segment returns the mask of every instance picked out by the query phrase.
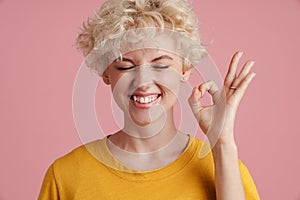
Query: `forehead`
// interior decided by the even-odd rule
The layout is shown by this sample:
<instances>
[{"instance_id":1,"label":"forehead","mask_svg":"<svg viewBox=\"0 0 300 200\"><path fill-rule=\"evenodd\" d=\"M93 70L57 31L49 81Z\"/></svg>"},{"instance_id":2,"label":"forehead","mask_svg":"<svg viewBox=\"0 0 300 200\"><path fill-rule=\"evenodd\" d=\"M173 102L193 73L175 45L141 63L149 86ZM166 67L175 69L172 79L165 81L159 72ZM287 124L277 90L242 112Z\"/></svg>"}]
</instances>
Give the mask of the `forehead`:
<instances>
[{"instance_id":1,"label":"forehead","mask_svg":"<svg viewBox=\"0 0 300 200\"><path fill-rule=\"evenodd\" d=\"M180 59L180 57L174 53L167 51L159 49L151 49L147 48L149 49L141 49L129 52L122 55L118 60L120 60L120 61L129 59L133 61L138 63L141 62L153 62L166 60L167 61L179 61Z\"/></svg>"}]
</instances>

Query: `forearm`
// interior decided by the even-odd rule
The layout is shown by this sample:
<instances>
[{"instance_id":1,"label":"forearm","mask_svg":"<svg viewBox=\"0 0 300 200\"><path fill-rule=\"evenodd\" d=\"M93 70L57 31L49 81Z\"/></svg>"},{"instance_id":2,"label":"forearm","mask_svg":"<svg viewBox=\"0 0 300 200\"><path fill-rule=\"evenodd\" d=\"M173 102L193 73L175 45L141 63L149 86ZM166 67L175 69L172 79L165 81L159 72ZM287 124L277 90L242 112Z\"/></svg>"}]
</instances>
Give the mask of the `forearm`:
<instances>
[{"instance_id":1,"label":"forearm","mask_svg":"<svg viewBox=\"0 0 300 200\"><path fill-rule=\"evenodd\" d=\"M233 141L232 143L226 144L222 143L218 143L214 146L212 151L213 153L215 168L215 183L217 200L245 200L245 195L242 183L240 172L237 147Z\"/></svg>"}]
</instances>

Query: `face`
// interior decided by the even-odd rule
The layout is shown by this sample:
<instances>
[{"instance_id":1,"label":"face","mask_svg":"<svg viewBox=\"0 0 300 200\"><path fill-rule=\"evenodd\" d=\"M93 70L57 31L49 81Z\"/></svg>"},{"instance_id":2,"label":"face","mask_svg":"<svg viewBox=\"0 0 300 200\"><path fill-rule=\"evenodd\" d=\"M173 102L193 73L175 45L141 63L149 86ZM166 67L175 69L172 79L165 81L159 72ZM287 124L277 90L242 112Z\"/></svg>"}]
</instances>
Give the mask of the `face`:
<instances>
[{"instance_id":1,"label":"face","mask_svg":"<svg viewBox=\"0 0 300 200\"><path fill-rule=\"evenodd\" d=\"M186 80L190 73L190 69L183 72L183 65L182 58L166 51L151 49L141 49L123 55L122 59L118 59L108 66L103 75L104 82L111 85L114 98L119 107L123 110L125 116L130 117L132 121L141 126L148 125L156 120L160 120L163 116L167 116L172 113L173 106L176 101L180 83L183 78Z\"/></svg>"}]
</instances>

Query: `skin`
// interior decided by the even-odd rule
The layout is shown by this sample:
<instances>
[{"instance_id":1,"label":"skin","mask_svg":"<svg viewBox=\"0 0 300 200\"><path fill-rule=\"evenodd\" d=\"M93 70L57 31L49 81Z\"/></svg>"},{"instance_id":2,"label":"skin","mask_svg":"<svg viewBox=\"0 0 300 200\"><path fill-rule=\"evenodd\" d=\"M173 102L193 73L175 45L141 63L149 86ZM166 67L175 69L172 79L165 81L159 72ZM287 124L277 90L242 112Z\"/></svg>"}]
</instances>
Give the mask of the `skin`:
<instances>
[{"instance_id":1,"label":"skin","mask_svg":"<svg viewBox=\"0 0 300 200\"><path fill-rule=\"evenodd\" d=\"M114 155L121 161L128 164L128 160L132 160L138 163L138 161L131 158L131 153L149 153L149 163L145 163L145 166L152 166L152 170L162 167L178 158L185 149L189 140L187 134L179 134L175 126L173 115L173 107L177 98L173 91L179 86L181 79L177 76L187 79L191 70L182 71L182 59L175 55L167 52L154 50L139 50L128 54L123 55L123 61L114 62L108 66L103 75L104 82L111 85L112 92L118 94L114 97L120 107L124 112L124 121L125 127L131 127L127 129L135 132L134 137L130 133L126 134L123 129L110 136L109 139L114 146L129 152L127 160L125 156ZM149 110L135 107L131 109L128 103L128 94L139 93L159 93L162 95L155 104L164 108L164 112L156 114L149 120ZM138 73L134 79L124 80L123 77L131 73L131 70L118 70L118 68L130 68L133 66L140 69L140 65L161 66L169 66L169 69L161 69L164 74L164 70L168 70L168 74L174 74L169 79L164 81L164 83L151 79L147 79L147 73ZM165 121L159 131L152 135L153 131L157 126L157 122ZM169 155L162 160L160 158L160 154ZM121 89L117 88L120 81L121 83ZM158 161L153 166L153 159ZM149 132L152 137L142 137L148 135ZM135 166L133 161L129 166ZM114 152L118 150L109 149ZM162 79L167 78L162 75ZM152 152L158 152L157 154Z\"/></svg>"},{"instance_id":2,"label":"skin","mask_svg":"<svg viewBox=\"0 0 300 200\"><path fill-rule=\"evenodd\" d=\"M248 61L242 68L238 74L237 70L239 61L242 55L242 52L236 52L233 57L230 64L229 69L224 81L224 85L222 89L219 89L214 82L210 81L204 83L194 88L193 92L189 100L189 102L195 116L199 122L199 125L206 134L207 134L213 148L212 151L215 164L215 180L217 199L227 200L232 199L245 199L245 196L242 184L241 179L238 161L238 153L236 144L234 138L234 124L237 111L239 104L255 74L251 69L254 64L254 61ZM210 120L213 114L218 113L218 109L224 113L224 128L219 132L214 132L214 128L210 128L215 125ZM201 104L200 100L207 91L212 97L214 104L209 106L203 107ZM217 109L217 112L212 112L212 109ZM225 107L217 105L223 103ZM218 140L215 141L216 135L218 135ZM236 89L230 89L230 87L236 87ZM224 100L221 96L225 96Z\"/></svg>"},{"instance_id":3,"label":"skin","mask_svg":"<svg viewBox=\"0 0 300 200\"><path fill-rule=\"evenodd\" d=\"M245 199L240 173L238 161L238 153L234 137L234 126L236 114L239 104L255 74L250 71L255 62L249 60L242 68L238 74L237 70L239 61L243 52L236 52L232 59L226 76L224 82L223 88L219 89L213 81L207 81L195 87L189 99L189 103L201 129L206 133L210 142L214 159L215 167L215 182L217 198L219 200ZM160 132L152 137L142 138L132 137L121 130L110 137L109 140L116 146L130 152L152 152L161 148L167 145L174 139L180 144L175 148L170 148L166 155L172 155L170 159L165 163L159 163L153 168L158 168L170 163L182 153L186 147L188 141L186 136L177 132L174 122L173 115L173 106L175 102L176 96L165 88L155 82L149 82L146 84L140 84L137 82L128 83L128 90L130 90L130 85L135 85L138 92L160 92L164 94L158 103L162 105L165 109L166 117L165 123ZM114 62L107 68L103 75L103 79L105 83L110 84L113 90L119 80L126 72L117 70L116 66L136 66L144 64L167 64L180 74L187 80L189 76L191 69L184 71L182 65L181 59L174 55L168 54L164 52L142 52L137 51L124 56L128 60L125 62ZM212 96L213 104L208 106L201 106L201 100L206 93ZM132 111L139 116L147 116L148 112L144 110L133 109ZM138 117L132 120L141 125L155 123L150 120L143 120L143 122L139 122ZM220 115L225 126L220 127L216 120L211 119L220 119ZM169 55L172 59L162 59L154 60L163 55ZM161 120L164 115L160 115L154 120ZM154 154L149 163L156 158ZM236 89L230 89L230 87L236 87ZM151 126L149 126L149 132L151 132ZM129 117L135 117L134 114ZM219 126L219 129L214 128Z\"/></svg>"}]
</instances>

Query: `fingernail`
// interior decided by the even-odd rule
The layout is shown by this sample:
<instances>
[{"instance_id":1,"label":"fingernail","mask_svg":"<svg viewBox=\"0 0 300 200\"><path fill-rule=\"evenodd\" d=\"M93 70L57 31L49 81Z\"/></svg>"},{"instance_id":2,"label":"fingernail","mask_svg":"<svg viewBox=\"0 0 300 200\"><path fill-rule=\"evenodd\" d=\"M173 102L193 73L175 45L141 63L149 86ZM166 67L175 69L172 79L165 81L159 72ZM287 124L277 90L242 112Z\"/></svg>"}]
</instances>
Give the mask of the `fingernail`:
<instances>
[{"instance_id":1,"label":"fingernail","mask_svg":"<svg viewBox=\"0 0 300 200\"><path fill-rule=\"evenodd\" d=\"M247 62L248 66L251 68L254 66L255 62L250 60L250 61Z\"/></svg>"}]
</instances>

